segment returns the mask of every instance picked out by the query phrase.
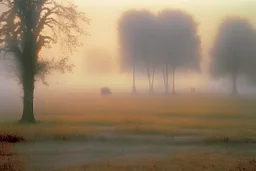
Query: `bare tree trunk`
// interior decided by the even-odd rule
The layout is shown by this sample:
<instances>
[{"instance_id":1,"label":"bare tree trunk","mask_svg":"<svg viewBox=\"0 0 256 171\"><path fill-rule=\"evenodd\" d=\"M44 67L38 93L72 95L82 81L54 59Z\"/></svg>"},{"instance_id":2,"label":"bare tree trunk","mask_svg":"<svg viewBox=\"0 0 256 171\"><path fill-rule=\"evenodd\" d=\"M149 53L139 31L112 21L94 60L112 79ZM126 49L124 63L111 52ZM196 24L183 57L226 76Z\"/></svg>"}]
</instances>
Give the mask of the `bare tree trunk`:
<instances>
[{"instance_id":1,"label":"bare tree trunk","mask_svg":"<svg viewBox=\"0 0 256 171\"><path fill-rule=\"evenodd\" d=\"M147 70L147 74L148 80L149 91L150 93L151 87L151 80L150 82L151 78L148 68Z\"/></svg>"},{"instance_id":2,"label":"bare tree trunk","mask_svg":"<svg viewBox=\"0 0 256 171\"><path fill-rule=\"evenodd\" d=\"M166 84L166 74L164 66L162 70L163 77L164 87Z\"/></svg>"},{"instance_id":3,"label":"bare tree trunk","mask_svg":"<svg viewBox=\"0 0 256 171\"><path fill-rule=\"evenodd\" d=\"M135 62L133 62L133 79L132 92L134 95L137 91L136 90L135 75L136 71L135 65Z\"/></svg>"},{"instance_id":4,"label":"bare tree trunk","mask_svg":"<svg viewBox=\"0 0 256 171\"><path fill-rule=\"evenodd\" d=\"M166 69L165 74L166 72L166 77L165 80L166 78L165 85L165 91L167 95L169 92L169 69L168 64L166 64L166 68L164 69Z\"/></svg>"},{"instance_id":5,"label":"bare tree trunk","mask_svg":"<svg viewBox=\"0 0 256 171\"><path fill-rule=\"evenodd\" d=\"M147 65L147 73L148 79L149 93L153 93L154 91L155 76L155 66L154 68L151 64L151 66Z\"/></svg>"},{"instance_id":6,"label":"bare tree trunk","mask_svg":"<svg viewBox=\"0 0 256 171\"><path fill-rule=\"evenodd\" d=\"M34 83L33 76L31 76L32 78L25 79L24 77L23 84L23 90L24 94L23 101L23 110L22 117L20 121L23 123L35 123L34 111L33 107L34 93Z\"/></svg>"},{"instance_id":7,"label":"bare tree trunk","mask_svg":"<svg viewBox=\"0 0 256 171\"><path fill-rule=\"evenodd\" d=\"M165 93L168 94L169 92L169 67L167 63L164 68L163 66L162 74L163 72L163 77L164 85Z\"/></svg>"},{"instance_id":8,"label":"bare tree trunk","mask_svg":"<svg viewBox=\"0 0 256 171\"><path fill-rule=\"evenodd\" d=\"M154 78L155 74L155 68L154 68L151 66L147 65L147 72L149 87L149 93L153 93L154 91L154 80L155 76Z\"/></svg>"},{"instance_id":9,"label":"bare tree trunk","mask_svg":"<svg viewBox=\"0 0 256 171\"><path fill-rule=\"evenodd\" d=\"M24 95L23 100L23 110L22 117L20 121L23 123L35 123L36 121L34 115L34 106L33 102L34 98L34 90L36 63L36 54L35 40L34 35L29 32L26 36L27 36L27 41L26 41L24 50L23 55L24 60L22 64L22 86Z\"/></svg>"},{"instance_id":10,"label":"bare tree trunk","mask_svg":"<svg viewBox=\"0 0 256 171\"><path fill-rule=\"evenodd\" d=\"M234 73L232 75L232 95L238 95L237 84L237 75L238 74Z\"/></svg>"},{"instance_id":11,"label":"bare tree trunk","mask_svg":"<svg viewBox=\"0 0 256 171\"><path fill-rule=\"evenodd\" d=\"M146 69L147 71L148 82L149 88L149 92L151 92L151 74L149 65L148 64Z\"/></svg>"},{"instance_id":12,"label":"bare tree trunk","mask_svg":"<svg viewBox=\"0 0 256 171\"><path fill-rule=\"evenodd\" d=\"M153 68L152 78L151 83L151 93L154 93L154 88L155 74L155 68Z\"/></svg>"},{"instance_id":13,"label":"bare tree trunk","mask_svg":"<svg viewBox=\"0 0 256 171\"><path fill-rule=\"evenodd\" d=\"M172 93L175 94L176 94L175 89L175 74L176 68L174 66L173 71L173 86Z\"/></svg>"}]
</instances>

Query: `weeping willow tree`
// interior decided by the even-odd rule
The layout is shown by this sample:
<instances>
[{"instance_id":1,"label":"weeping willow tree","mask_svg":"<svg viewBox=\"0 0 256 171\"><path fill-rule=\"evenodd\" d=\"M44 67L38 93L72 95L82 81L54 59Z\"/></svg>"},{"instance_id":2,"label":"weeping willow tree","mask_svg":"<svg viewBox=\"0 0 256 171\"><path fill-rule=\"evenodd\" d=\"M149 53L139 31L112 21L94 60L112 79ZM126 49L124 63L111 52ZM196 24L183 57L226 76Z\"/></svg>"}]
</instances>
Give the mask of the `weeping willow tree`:
<instances>
[{"instance_id":1,"label":"weeping willow tree","mask_svg":"<svg viewBox=\"0 0 256 171\"><path fill-rule=\"evenodd\" d=\"M15 60L16 68L14 69L17 77L19 80L24 94L23 99L23 110L21 122L30 123L35 122L35 119L33 105L35 81L40 80L46 84L45 79L46 76L56 69L62 72L70 71L74 65L68 64L68 56L70 56L75 48L81 44L78 39L80 35L85 33L83 26L88 20L83 12L78 12L77 7L71 2L67 0L59 3L57 0L1 0L1 5L6 7L6 11L0 15L0 37L1 49L7 54ZM53 44L55 44L59 41L64 51L63 56L59 61L53 58L49 60L48 59L44 59L40 53L45 48L51 48Z\"/></svg>"}]
</instances>

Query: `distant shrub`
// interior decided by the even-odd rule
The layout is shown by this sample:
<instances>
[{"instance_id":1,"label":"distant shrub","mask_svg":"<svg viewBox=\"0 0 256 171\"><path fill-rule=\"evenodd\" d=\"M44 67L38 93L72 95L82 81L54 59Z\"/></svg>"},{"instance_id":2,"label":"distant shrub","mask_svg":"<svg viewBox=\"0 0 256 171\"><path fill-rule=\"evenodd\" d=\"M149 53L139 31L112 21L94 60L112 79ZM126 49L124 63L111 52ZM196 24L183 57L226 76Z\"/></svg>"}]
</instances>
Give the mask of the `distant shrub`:
<instances>
[{"instance_id":1,"label":"distant shrub","mask_svg":"<svg viewBox=\"0 0 256 171\"><path fill-rule=\"evenodd\" d=\"M21 136L6 134L0 134L0 142L16 143L23 142L26 140Z\"/></svg>"}]
</instances>

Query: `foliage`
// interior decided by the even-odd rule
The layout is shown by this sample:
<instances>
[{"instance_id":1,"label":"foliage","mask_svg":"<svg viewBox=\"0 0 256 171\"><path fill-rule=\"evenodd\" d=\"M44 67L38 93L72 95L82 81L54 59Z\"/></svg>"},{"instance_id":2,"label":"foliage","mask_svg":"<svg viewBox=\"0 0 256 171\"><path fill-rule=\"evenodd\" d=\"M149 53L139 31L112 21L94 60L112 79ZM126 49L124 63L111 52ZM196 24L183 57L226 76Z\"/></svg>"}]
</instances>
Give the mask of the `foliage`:
<instances>
[{"instance_id":1,"label":"foliage","mask_svg":"<svg viewBox=\"0 0 256 171\"><path fill-rule=\"evenodd\" d=\"M61 72L70 71L73 66L68 63L68 56L70 56L76 47L81 45L79 38L81 35L86 33L82 24L89 21L88 20L83 13L77 11L77 7L70 1L66 1L66 3L60 3L54 0L2 0L1 4L6 6L6 11L1 14L0 19L0 41L2 50L10 56L14 56L16 67L14 70L19 70L16 73L22 83L22 74L27 69L25 64L31 62L35 63L29 67L30 71L34 73L36 77L45 83L45 76L56 69L60 70ZM50 48L58 42L60 42L63 50L64 58L59 61L49 59L44 59L40 53L44 48ZM23 55L28 45L30 41L30 48L34 50L34 55L32 59L28 59L27 55Z\"/></svg>"}]
</instances>

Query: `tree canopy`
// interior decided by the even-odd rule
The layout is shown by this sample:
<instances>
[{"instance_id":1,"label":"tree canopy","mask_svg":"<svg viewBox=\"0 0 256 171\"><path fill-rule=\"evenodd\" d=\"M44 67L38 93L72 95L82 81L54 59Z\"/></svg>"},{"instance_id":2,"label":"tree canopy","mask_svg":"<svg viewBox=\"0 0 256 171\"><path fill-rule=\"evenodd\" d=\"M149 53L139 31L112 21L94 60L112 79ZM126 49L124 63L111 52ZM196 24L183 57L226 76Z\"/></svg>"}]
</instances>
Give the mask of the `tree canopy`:
<instances>
[{"instance_id":1,"label":"tree canopy","mask_svg":"<svg viewBox=\"0 0 256 171\"><path fill-rule=\"evenodd\" d=\"M200 43L200 38L198 35L198 31L197 24L194 20L192 16L183 11L179 10L162 10L158 15L160 28L161 30L159 31L161 38L160 37L161 42L159 48L161 50L164 63L166 62L172 67L179 67L187 69L189 68L195 70L200 70L200 55L201 51L200 47L201 41Z\"/></svg>"},{"instance_id":2,"label":"tree canopy","mask_svg":"<svg viewBox=\"0 0 256 171\"><path fill-rule=\"evenodd\" d=\"M80 45L79 38L80 35L85 33L83 23L88 21L84 13L78 12L77 6L68 0L62 3L55 0L1 0L1 5L5 6L7 10L0 15L0 44L3 51L14 58L16 66L15 70L24 91L23 106L23 112L22 121L26 121L33 122L34 120L33 106L34 82L39 79L46 83L45 80L46 75L49 74L56 69L60 70L61 72L70 71L72 67L68 62L68 56L70 56L76 46ZM55 44L59 41L65 52L65 57L58 61L51 57L53 59L43 59L40 53L43 48L51 48L53 44Z\"/></svg>"},{"instance_id":3,"label":"tree canopy","mask_svg":"<svg viewBox=\"0 0 256 171\"><path fill-rule=\"evenodd\" d=\"M212 77L215 78L228 77L232 78L233 84L233 93L237 93L237 89L236 87L237 77L241 74L245 74L251 78L254 74L253 72L249 72L254 66L250 65L255 61L256 37L256 31L248 20L241 18L232 17L228 17L220 24L217 35L211 50L212 61L211 59L210 72Z\"/></svg>"},{"instance_id":4,"label":"tree canopy","mask_svg":"<svg viewBox=\"0 0 256 171\"><path fill-rule=\"evenodd\" d=\"M150 87L151 90L153 88L155 71L160 70L164 71L164 82L168 88L168 67L172 68L174 73L176 68L183 69L190 69L194 71L200 71L200 63L201 51L200 47L201 43L198 33L197 23L196 23L191 15L185 12L180 10L166 9L155 15L153 13L144 10L140 11L132 10L128 11L120 18L119 25L119 32L121 59L123 68L134 68L136 66L140 72L144 70L140 69L145 67L148 78ZM164 66L167 69L163 69Z\"/></svg>"},{"instance_id":5,"label":"tree canopy","mask_svg":"<svg viewBox=\"0 0 256 171\"><path fill-rule=\"evenodd\" d=\"M72 65L68 65L68 58L74 50L76 46L80 46L79 37L80 35L86 33L83 26L83 22L88 22L88 19L86 18L84 13L77 11L77 6L69 1L64 3L60 3L54 0L2 0L0 4L5 6L7 10L0 15L0 40L1 46L6 53L11 53L15 60L21 75L25 67L24 63L26 56L22 56L27 41L35 41L30 44L34 50L35 55L34 59L35 71L35 75L45 83L45 76L53 70L57 69L62 72L71 70ZM60 42L65 55L61 60L57 61L54 56L46 59L39 55L43 48L51 48L53 44L57 44L55 43Z\"/></svg>"}]
</instances>

